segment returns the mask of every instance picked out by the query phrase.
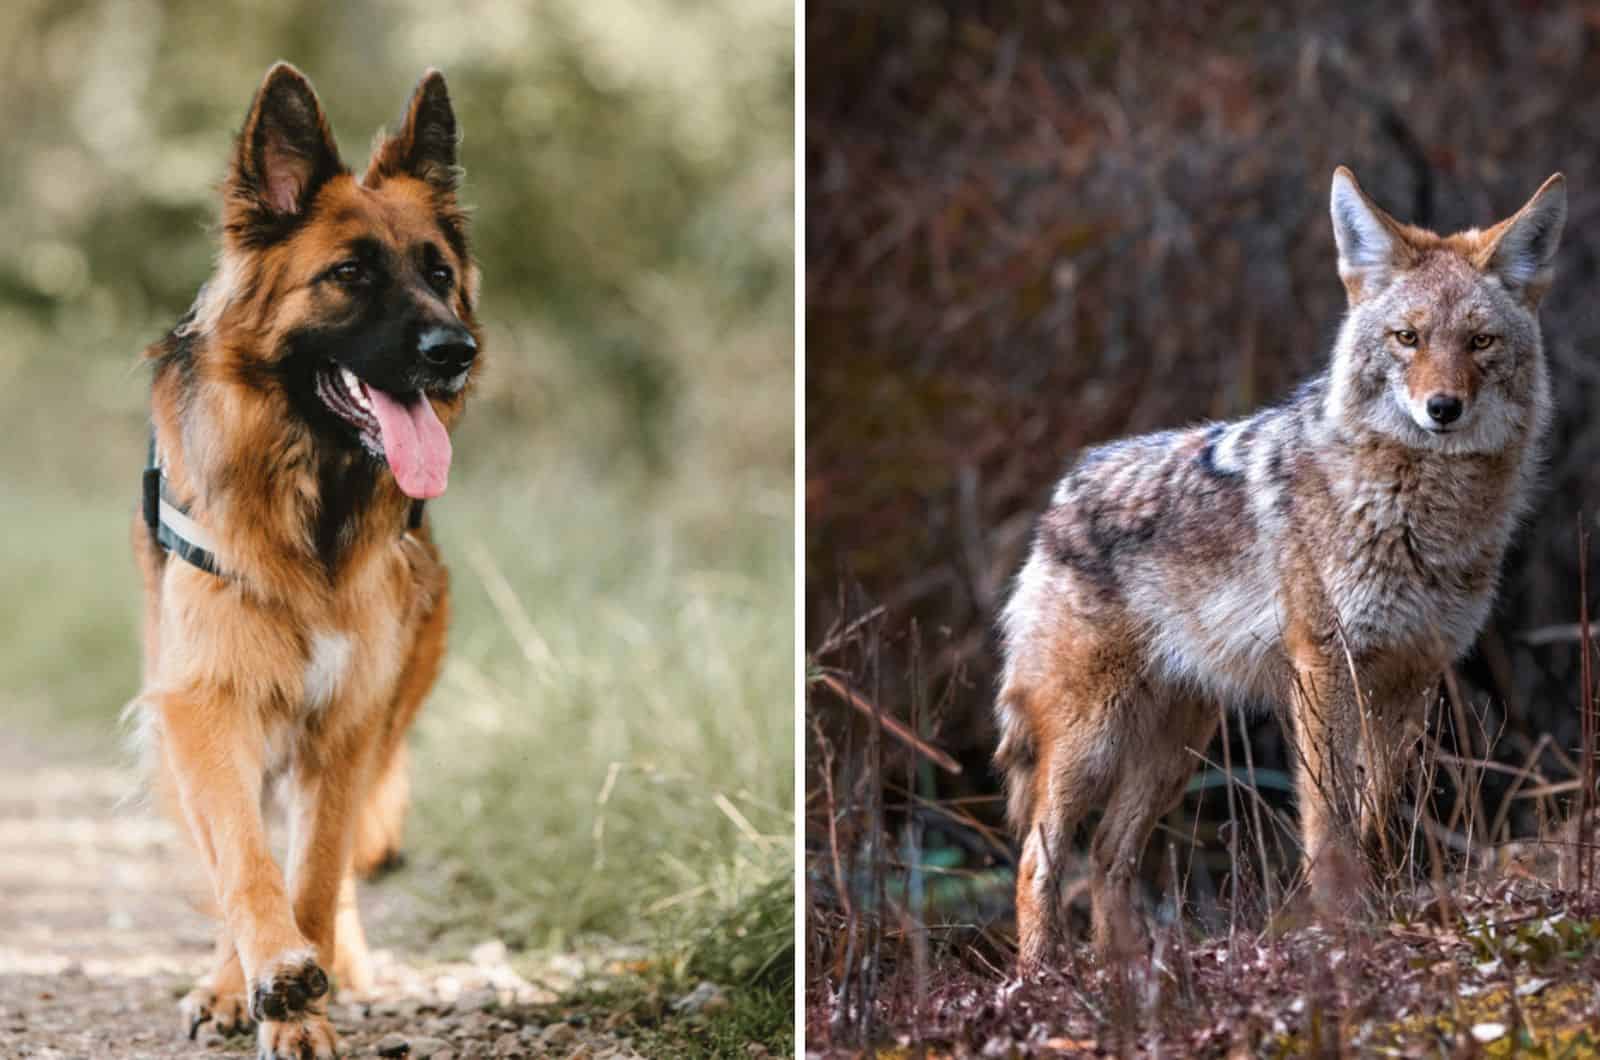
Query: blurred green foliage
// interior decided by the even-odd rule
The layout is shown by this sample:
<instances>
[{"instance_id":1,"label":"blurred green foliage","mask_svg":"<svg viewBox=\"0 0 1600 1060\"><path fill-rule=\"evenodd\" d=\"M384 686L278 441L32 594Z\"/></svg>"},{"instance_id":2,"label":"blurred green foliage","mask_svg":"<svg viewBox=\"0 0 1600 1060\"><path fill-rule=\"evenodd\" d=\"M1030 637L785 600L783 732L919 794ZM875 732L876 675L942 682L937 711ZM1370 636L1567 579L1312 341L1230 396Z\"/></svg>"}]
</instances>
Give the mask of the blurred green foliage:
<instances>
[{"instance_id":1,"label":"blurred green foliage","mask_svg":"<svg viewBox=\"0 0 1600 1060\"><path fill-rule=\"evenodd\" d=\"M0 377L37 379L35 358L80 374L90 361L120 363L178 318L209 268L216 185L252 93L270 62L287 57L316 83L348 164L360 169L373 133L398 117L411 86L428 65L445 70L464 132L465 200L475 207L474 244L485 273L484 305L501 360L555 354L571 363L543 369L547 376L570 372L608 398L612 443L660 468L670 462L673 417L684 409L685 376L702 368L702 344L728 341L752 322L786 317L792 290L792 10L780 2L585 2L436 4L374 0L343 4L114 1L23 2L0 9L5 107L0 112L0 230Z\"/></svg>"}]
</instances>

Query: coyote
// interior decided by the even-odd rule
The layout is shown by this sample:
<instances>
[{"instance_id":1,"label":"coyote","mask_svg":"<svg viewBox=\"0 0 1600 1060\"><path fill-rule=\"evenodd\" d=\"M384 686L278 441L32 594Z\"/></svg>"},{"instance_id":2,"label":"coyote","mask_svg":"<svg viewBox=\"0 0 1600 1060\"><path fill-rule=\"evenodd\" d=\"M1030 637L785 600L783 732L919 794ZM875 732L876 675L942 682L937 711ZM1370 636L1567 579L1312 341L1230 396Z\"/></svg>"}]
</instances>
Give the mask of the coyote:
<instances>
[{"instance_id":1,"label":"coyote","mask_svg":"<svg viewBox=\"0 0 1600 1060\"><path fill-rule=\"evenodd\" d=\"M1058 484L1001 620L1005 663L996 707L1010 823L1023 841L1016 896L1021 969L1038 968L1058 934L1062 862L1076 826L1093 808L1104 809L1091 848L1094 943L1103 953L1129 953L1146 944L1133 893L1137 861L1155 822L1177 803L1227 704L1286 703L1293 727L1303 852L1318 909L1348 904L1360 879L1357 847L1380 830L1425 707L1444 670L1471 644L1491 608L1503 553L1528 500L1551 403L1537 309L1549 286L1565 215L1564 177L1554 174L1516 214L1490 228L1443 236L1396 221L1365 195L1347 168L1332 176L1331 212L1348 307L1328 366L1281 403L1243 419L1121 440L1087 451Z\"/></svg>"}]
</instances>

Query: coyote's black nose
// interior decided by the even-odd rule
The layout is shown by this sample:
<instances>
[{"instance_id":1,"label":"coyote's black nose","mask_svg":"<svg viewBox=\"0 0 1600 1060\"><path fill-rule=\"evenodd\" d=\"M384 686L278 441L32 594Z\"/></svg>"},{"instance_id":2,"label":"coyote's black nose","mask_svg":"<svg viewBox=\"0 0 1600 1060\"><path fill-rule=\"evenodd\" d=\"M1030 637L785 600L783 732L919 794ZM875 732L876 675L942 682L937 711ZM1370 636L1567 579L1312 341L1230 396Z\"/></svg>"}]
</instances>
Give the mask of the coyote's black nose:
<instances>
[{"instance_id":1,"label":"coyote's black nose","mask_svg":"<svg viewBox=\"0 0 1600 1060\"><path fill-rule=\"evenodd\" d=\"M418 339L417 349L423 360L433 367L458 373L470 364L476 354L477 346L473 337L465 328L454 325L432 327L422 332Z\"/></svg>"},{"instance_id":2,"label":"coyote's black nose","mask_svg":"<svg viewBox=\"0 0 1600 1060\"><path fill-rule=\"evenodd\" d=\"M1434 395L1427 398L1426 409L1430 418L1440 425L1448 425L1459 419L1463 411L1463 402L1457 397L1446 395Z\"/></svg>"}]
</instances>

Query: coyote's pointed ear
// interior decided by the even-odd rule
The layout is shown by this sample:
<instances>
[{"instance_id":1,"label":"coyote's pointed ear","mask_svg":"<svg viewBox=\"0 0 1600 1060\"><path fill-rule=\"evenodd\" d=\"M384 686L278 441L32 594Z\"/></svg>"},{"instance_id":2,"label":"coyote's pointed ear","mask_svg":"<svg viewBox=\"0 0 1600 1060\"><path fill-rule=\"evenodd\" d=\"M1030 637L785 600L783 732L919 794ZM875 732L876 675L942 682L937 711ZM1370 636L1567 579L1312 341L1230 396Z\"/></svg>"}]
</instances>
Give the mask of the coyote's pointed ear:
<instances>
[{"instance_id":1,"label":"coyote's pointed ear","mask_svg":"<svg viewBox=\"0 0 1600 1060\"><path fill-rule=\"evenodd\" d=\"M455 191L459 175L457 164L458 126L443 75L438 70L428 69L415 89L398 132L382 138L376 147L364 181L368 186L375 186L388 176L407 175L426 182L440 192L449 194Z\"/></svg>"},{"instance_id":2,"label":"coyote's pointed ear","mask_svg":"<svg viewBox=\"0 0 1600 1060\"><path fill-rule=\"evenodd\" d=\"M269 70L255 97L239 137L225 191L225 230L254 242L268 242L289 230L303 213L323 183L344 170L336 146L313 87L303 74L286 62L279 62Z\"/></svg>"},{"instance_id":3,"label":"coyote's pointed ear","mask_svg":"<svg viewBox=\"0 0 1600 1060\"><path fill-rule=\"evenodd\" d=\"M1558 173L1551 176L1517 213L1484 233L1481 267L1491 274L1499 277L1503 285L1519 297L1531 308L1536 308L1553 280L1553 264L1566 219L1566 193L1564 176Z\"/></svg>"},{"instance_id":4,"label":"coyote's pointed ear","mask_svg":"<svg viewBox=\"0 0 1600 1060\"><path fill-rule=\"evenodd\" d=\"M1340 165L1333 175L1330 207L1338 253L1338 270L1352 304L1371 294L1386 284L1394 269L1407 262L1410 249L1400 224L1367 197L1348 168Z\"/></svg>"}]
</instances>

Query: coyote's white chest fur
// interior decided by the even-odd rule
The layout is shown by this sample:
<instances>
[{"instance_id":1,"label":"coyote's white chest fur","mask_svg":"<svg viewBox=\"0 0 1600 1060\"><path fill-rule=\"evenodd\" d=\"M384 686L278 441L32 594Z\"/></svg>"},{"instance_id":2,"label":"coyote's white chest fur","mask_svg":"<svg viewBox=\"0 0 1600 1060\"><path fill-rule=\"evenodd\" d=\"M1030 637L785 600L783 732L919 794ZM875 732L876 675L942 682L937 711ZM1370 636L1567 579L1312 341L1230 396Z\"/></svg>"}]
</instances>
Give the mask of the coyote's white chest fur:
<instances>
[{"instance_id":1,"label":"coyote's white chest fur","mask_svg":"<svg viewBox=\"0 0 1600 1060\"><path fill-rule=\"evenodd\" d=\"M1001 621L1006 657L997 711L1011 822L1026 838L1017 894L1024 963L1038 960L1055 899L1048 868L1084 813L1102 802L1107 808L1096 841L1096 934L1104 943L1125 911L1127 879L1153 823L1177 798L1216 725L1218 704L1249 702L1287 705L1298 756L1304 849L1313 863L1334 847L1348 852L1354 805L1367 830L1381 823L1407 741L1442 670L1468 648L1490 612L1502 557L1530 492L1551 399L1537 318L1564 218L1564 184L1554 177L1517 215L1489 229L1442 237L1401 224L1373 206L1343 169L1333 179L1332 213L1349 305L1329 366L1281 404L1237 421L1131 438L1086 451L1058 484ZM1343 883L1312 865L1320 894Z\"/></svg>"}]
</instances>

